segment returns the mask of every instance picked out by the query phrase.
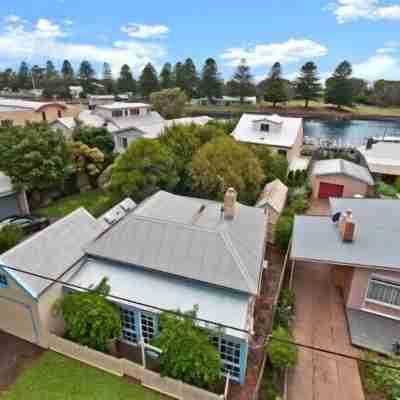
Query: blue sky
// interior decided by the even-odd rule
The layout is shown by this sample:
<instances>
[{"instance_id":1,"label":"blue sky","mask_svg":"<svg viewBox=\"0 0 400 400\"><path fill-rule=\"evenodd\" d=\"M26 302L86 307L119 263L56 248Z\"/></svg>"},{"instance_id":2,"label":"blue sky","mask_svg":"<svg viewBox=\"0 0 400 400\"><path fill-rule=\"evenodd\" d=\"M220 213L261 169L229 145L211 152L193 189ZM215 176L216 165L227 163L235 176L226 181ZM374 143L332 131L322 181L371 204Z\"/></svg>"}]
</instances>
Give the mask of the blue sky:
<instances>
[{"instance_id":1,"label":"blue sky","mask_svg":"<svg viewBox=\"0 0 400 400\"><path fill-rule=\"evenodd\" d=\"M240 58L246 58L258 80L266 75L272 63L279 60L282 64L287 77L293 78L301 65L306 61L313 60L318 64L322 78L328 76L339 62L346 58L353 64L355 75L371 81L379 78L400 79L400 0L298 0L271 2L255 0L238 4L230 0L204 0L200 2L183 2L178 0L143 2L136 2L125 0L101 1L55 0L36 0L28 5L26 0L2 0L0 7L0 69L17 66L24 59L30 64L42 63L51 58L58 67L64 58L69 58L74 65L78 65L82 59L89 59L100 72L103 61L109 62L116 73L125 61L130 65L137 77L144 64L150 61L159 69L165 61L175 62L191 56L199 68L207 57L215 57L225 79L229 78Z\"/></svg>"}]
</instances>

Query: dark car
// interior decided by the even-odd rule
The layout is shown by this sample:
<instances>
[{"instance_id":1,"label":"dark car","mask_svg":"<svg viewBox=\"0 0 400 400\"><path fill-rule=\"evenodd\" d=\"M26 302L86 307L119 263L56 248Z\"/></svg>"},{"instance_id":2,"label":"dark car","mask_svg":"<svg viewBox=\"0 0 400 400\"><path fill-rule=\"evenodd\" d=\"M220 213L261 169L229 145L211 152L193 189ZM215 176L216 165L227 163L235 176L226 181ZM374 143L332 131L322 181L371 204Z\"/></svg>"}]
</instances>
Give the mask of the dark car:
<instances>
[{"instance_id":1,"label":"dark car","mask_svg":"<svg viewBox=\"0 0 400 400\"><path fill-rule=\"evenodd\" d=\"M39 231L50 225L48 218L37 217L30 215L23 215L19 216L14 214L13 216L9 216L1 220L0 221L0 230L5 226L9 225L13 225L20 226L25 234L31 234Z\"/></svg>"}]
</instances>

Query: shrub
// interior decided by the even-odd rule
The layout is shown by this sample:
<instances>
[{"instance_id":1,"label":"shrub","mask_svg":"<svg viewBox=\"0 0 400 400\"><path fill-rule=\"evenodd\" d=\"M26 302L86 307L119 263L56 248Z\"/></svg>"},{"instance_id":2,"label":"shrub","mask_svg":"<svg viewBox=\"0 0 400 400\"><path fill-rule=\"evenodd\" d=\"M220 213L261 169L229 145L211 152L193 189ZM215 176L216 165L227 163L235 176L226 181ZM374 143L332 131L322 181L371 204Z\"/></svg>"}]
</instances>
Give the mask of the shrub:
<instances>
[{"instance_id":1,"label":"shrub","mask_svg":"<svg viewBox=\"0 0 400 400\"><path fill-rule=\"evenodd\" d=\"M293 216L286 214L282 214L279 219L277 224L276 231L276 244L281 250L286 252L288 248L292 232L294 220Z\"/></svg>"},{"instance_id":2,"label":"shrub","mask_svg":"<svg viewBox=\"0 0 400 400\"><path fill-rule=\"evenodd\" d=\"M295 365L296 365L298 357L298 350L296 346L292 344L283 341L292 341L292 336L288 330L282 327L279 327L273 330L272 337L269 342L267 346L267 353L269 357L271 363L274 368L282 371ZM275 338L280 340L274 340L274 338Z\"/></svg>"},{"instance_id":3,"label":"shrub","mask_svg":"<svg viewBox=\"0 0 400 400\"><path fill-rule=\"evenodd\" d=\"M289 213L294 215L295 214L303 214L308 208L308 202L304 197L298 196L291 201L289 207Z\"/></svg>"},{"instance_id":4,"label":"shrub","mask_svg":"<svg viewBox=\"0 0 400 400\"><path fill-rule=\"evenodd\" d=\"M295 294L293 290L289 289L283 289L280 295L279 301L275 310L274 323L275 326L281 326L288 329L289 328L289 324L293 317L295 310Z\"/></svg>"},{"instance_id":5,"label":"shrub","mask_svg":"<svg viewBox=\"0 0 400 400\"><path fill-rule=\"evenodd\" d=\"M400 177L397 177L395 181L395 185L394 185L397 192L400 193Z\"/></svg>"},{"instance_id":6,"label":"shrub","mask_svg":"<svg viewBox=\"0 0 400 400\"><path fill-rule=\"evenodd\" d=\"M384 196L391 197L393 198L396 197L396 189L392 186L382 181L379 181L376 185L376 192Z\"/></svg>"},{"instance_id":7,"label":"shrub","mask_svg":"<svg viewBox=\"0 0 400 400\"><path fill-rule=\"evenodd\" d=\"M21 227L13 225L8 225L3 227L0 231L0 254L10 249L16 245L22 240L23 236L24 235Z\"/></svg>"}]
</instances>

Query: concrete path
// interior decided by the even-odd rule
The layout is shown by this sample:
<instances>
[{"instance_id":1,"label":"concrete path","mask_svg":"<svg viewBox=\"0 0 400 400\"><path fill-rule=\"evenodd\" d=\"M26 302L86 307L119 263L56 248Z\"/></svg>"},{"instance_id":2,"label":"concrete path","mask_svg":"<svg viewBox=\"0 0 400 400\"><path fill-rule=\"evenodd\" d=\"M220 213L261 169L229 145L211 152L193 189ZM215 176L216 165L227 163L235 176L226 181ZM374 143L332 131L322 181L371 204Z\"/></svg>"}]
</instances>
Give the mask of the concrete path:
<instances>
[{"instance_id":1,"label":"concrete path","mask_svg":"<svg viewBox=\"0 0 400 400\"><path fill-rule=\"evenodd\" d=\"M343 301L340 291L333 284L331 266L320 264L310 264L298 262L295 267L294 284L297 311L293 329L295 340L299 342L351 355L358 356L359 352L351 346L349 336ZM364 396L361 383L357 362L352 360L306 349L299 349L299 361L296 367L289 372L288 391L288 400L364 400Z\"/></svg>"}]
</instances>

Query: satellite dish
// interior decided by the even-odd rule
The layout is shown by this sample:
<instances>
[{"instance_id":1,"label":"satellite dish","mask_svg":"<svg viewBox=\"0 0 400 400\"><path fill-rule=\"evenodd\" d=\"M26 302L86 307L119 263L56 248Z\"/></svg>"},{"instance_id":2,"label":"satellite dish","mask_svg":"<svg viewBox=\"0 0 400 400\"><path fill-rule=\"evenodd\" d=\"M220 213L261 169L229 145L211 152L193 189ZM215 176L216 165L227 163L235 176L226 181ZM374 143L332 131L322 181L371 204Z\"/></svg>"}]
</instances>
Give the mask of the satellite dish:
<instances>
[{"instance_id":1,"label":"satellite dish","mask_svg":"<svg viewBox=\"0 0 400 400\"><path fill-rule=\"evenodd\" d=\"M333 223L337 223L340 219L341 215L341 212L339 212L335 213L332 217L332 221Z\"/></svg>"}]
</instances>

